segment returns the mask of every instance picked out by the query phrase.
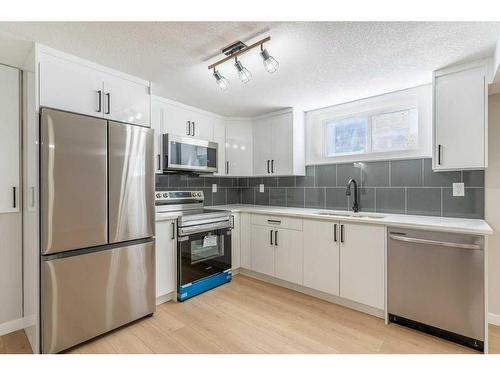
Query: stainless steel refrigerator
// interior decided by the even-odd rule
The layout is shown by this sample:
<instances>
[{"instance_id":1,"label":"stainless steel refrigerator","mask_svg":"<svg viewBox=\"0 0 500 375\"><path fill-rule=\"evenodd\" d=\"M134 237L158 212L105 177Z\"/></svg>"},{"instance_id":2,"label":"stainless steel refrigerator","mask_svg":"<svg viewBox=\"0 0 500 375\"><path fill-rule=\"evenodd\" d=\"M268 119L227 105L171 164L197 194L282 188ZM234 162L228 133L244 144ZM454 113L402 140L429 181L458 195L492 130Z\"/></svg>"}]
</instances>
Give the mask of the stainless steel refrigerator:
<instances>
[{"instance_id":1,"label":"stainless steel refrigerator","mask_svg":"<svg viewBox=\"0 0 500 375\"><path fill-rule=\"evenodd\" d=\"M45 108L40 113L40 171L41 201L40 228L41 257L40 266L41 298L41 353L56 353L132 321L153 313L155 306L154 200L153 130L147 128Z\"/></svg>"}]
</instances>

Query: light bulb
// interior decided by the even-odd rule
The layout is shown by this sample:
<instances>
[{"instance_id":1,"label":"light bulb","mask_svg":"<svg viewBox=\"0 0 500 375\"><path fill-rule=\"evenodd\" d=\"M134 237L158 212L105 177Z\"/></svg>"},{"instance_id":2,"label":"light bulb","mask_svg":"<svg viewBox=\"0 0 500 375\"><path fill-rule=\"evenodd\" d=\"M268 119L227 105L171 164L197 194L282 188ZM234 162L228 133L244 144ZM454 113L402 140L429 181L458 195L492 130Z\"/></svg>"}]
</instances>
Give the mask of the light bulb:
<instances>
[{"instance_id":1,"label":"light bulb","mask_svg":"<svg viewBox=\"0 0 500 375\"><path fill-rule=\"evenodd\" d=\"M214 69L213 76L215 77L216 81L216 82L221 90L223 91L227 89L229 85L229 81L219 73L219 71Z\"/></svg>"},{"instance_id":2,"label":"light bulb","mask_svg":"<svg viewBox=\"0 0 500 375\"><path fill-rule=\"evenodd\" d=\"M278 69L279 65L278 61L273 57L269 55L267 49L262 49L260 53L261 56L263 60L263 64L266 70L270 73L274 73Z\"/></svg>"},{"instance_id":3,"label":"light bulb","mask_svg":"<svg viewBox=\"0 0 500 375\"><path fill-rule=\"evenodd\" d=\"M235 66L238 72L238 75L240 79L243 83L248 83L250 80L252 76L249 70L244 67L241 63L241 62L236 59L235 62Z\"/></svg>"}]
</instances>

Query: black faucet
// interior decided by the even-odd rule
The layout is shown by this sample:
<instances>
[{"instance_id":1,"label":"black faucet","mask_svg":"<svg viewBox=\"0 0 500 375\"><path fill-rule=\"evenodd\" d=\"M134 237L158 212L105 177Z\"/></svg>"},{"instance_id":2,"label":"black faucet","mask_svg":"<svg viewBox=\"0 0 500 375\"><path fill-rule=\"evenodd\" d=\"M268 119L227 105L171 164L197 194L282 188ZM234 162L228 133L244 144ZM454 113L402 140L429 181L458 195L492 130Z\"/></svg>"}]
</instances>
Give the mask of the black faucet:
<instances>
[{"instance_id":1,"label":"black faucet","mask_svg":"<svg viewBox=\"0 0 500 375\"><path fill-rule=\"evenodd\" d=\"M352 209L356 214L359 210L358 201L358 197L357 184L355 180L354 179L350 179L347 185L346 195L349 196L351 195L351 184L355 185L354 186L354 197Z\"/></svg>"}]
</instances>

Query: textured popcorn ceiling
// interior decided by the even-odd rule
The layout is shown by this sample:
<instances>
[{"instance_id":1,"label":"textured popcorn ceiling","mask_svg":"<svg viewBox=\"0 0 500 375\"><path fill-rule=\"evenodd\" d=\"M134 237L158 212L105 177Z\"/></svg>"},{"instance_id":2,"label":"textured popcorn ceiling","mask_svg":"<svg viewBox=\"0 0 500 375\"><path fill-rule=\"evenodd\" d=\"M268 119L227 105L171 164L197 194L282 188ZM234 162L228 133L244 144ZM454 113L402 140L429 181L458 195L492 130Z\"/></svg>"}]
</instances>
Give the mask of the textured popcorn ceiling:
<instances>
[{"instance_id":1,"label":"textured popcorn ceiling","mask_svg":"<svg viewBox=\"0 0 500 375\"><path fill-rule=\"evenodd\" d=\"M430 82L433 70L455 63L493 55L496 41L500 35L500 23L391 22L316 22L282 22L278 23L244 22L152 22L68 23L40 22L18 23L0 23L0 30L59 49L152 81L156 94L224 115L239 116L251 116L290 106L298 106L306 110L318 108ZM243 56L240 61L254 74L251 82L245 85L239 83L232 61L220 66L220 72L230 80L230 88L225 92L219 92L205 60L222 47L238 39L246 39L267 29L272 38L267 50L280 61L280 70L271 76L264 70L257 50Z\"/></svg>"}]
</instances>

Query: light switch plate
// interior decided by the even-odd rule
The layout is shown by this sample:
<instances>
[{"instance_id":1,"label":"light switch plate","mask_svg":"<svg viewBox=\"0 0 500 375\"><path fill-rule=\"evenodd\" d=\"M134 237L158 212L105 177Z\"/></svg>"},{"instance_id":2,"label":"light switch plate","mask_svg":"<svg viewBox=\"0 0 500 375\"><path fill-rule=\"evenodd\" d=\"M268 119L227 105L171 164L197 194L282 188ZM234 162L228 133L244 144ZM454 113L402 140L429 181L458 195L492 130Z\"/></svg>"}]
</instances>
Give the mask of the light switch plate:
<instances>
[{"instance_id":1,"label":"light switch plate","mask_svg":"<svg viewBox=\"0 0 500 375\"><path fill-rule=\"evenodd\" d=\"M264 192L264 184L260 184L259 187L259 192L262 193Z\"/></svg>"},{"instance_id":2,"label":"light switch plate","mask_svg":"<svg viewBox=\"0 0 500 375\"><path fill-rule=\"evenodd\" d=\"M464 196L465 189L464 188L464 183L453 183L453 196Z\"/></svg>"},{"instance_id":3,"label":"light switch plate","mask_svg":"<svg viewBox=\"0 0 500 375\"><path fill-rule=\"evenodd\" d=\"M215 193L217 192L217 184L212 184L212 192Z\"/></svg>"}]
</instances>

